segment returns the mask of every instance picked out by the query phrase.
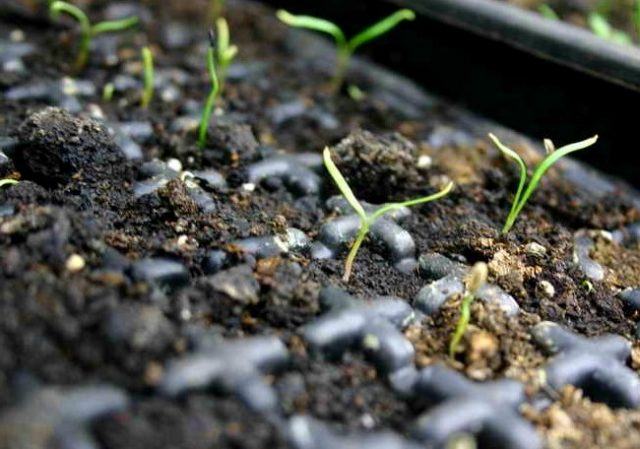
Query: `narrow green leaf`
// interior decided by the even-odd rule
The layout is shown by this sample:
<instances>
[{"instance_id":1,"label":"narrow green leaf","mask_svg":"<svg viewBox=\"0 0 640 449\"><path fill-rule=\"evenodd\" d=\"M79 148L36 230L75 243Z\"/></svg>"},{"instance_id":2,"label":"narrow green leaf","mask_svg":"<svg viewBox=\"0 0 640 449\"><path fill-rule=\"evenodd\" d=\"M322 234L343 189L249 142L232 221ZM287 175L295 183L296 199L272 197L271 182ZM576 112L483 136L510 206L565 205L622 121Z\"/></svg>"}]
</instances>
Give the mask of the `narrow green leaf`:
<instances>
[{"instance_id":1,"label":"narrow green leaf","mask_svg":"<svg viewBox=\"0 0 640 449\"><path fill-rule=\"evenodd\" d=\"M331 35L335 40L339 48L347 48L347 40L342 30L335 24L329 21L311 16L299 15L294 15L284 10L277 10L277 16L281 21L290 26L300 28L304 28L325 33Z\"/></svg>"},{"instance_id":2,"label":"narrow green leaf","mask_svg":"<svg viewBox=\"0 0 640 449\"><path fill-rule=\"evenodd\" d=\"M351 39L348 44L349 48L352 53L360 46L386 33L395 27L404 20L414 20L416 16L412 10L406 9L402 9L371 26L358 34Z\"/></svg>"},{"instance_id":3,"label":"narrow green leaf","mask_svg":"<svg viewBox=\"0 0 640 449\"><path fill-rule=\"evenodd\" d=\"M56 18L63 12L71 16L79 22L84 32L90 32L91 27L90 22L86 14L79 8L69 3L62 1L55 1L50 4L50 10Z\"/></svg>"},{"instance_id":4,"label":"narrow green leaf","mask_svg":"<svg viewBox=\"0 0 640 449\"><path fill-rule=\"evenodd\" d=\"M363 223L367 221L367 215L364 209L353 193L347 182L342 175L337 167L332 160L330 151L328 147L326 147L323 152L324 165L340 191L350 205L355 211L361 219Z\"/></svg>"},{"instance_id":5,"label":"narrow green leaf","mask_svg":"<svg viewBox=\"0 0 640 449\"><path fill-rule=\"evenodd\" d=\"M378 218L386 214L404 207L409 207L433 201L443 197L449 193L454 186L454 182L449 182L443 189L436 193L428 196L402 202L386 204L381 207L372 214L369 221L374 222Z\"/></svg>"},{"instance_id":6,"label":"narrow green leaf","mask_svg":"<svg viewBox=\"0 0 640 449\"><path fill-rule=\"evenodd\" d=\"M108 32L121 31L132 27L138 24L139 20L136 16L133 16L118 20L107 21L101 22L93 26L91 29L92 34L95 35Z\"/></svg>"},{"instance_id":7,"label":"narrow green leaf","mask_svg":"<svg viewBox=\"0 0 640 449\"><path fill-rule=\"evenodd\" d=\"M12 179L1 179L0 182L0 187L2 187L10 185L14 185L19 183L19 181Z\"/></svg>"}]
</instances>

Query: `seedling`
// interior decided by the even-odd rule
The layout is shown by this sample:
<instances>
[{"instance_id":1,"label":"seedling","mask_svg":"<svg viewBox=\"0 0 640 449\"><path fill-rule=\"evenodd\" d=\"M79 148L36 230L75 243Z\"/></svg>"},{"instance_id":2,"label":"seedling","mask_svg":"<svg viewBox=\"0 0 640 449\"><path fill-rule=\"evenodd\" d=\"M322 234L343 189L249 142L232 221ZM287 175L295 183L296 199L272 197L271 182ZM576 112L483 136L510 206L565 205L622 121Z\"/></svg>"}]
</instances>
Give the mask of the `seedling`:
<instances>
[{"instance_id":1,"label":"seedling","mask_svg":"<svg viewBox=\"0 0 640 449\"><path fill-rule=\"evenodd\" d=\"M19 181L12 179L1 179L0 182L0 188L4 187L5 186L18 184L19 182Z\"/></svg>"},{"instance_id":2,"label":"seedling","mask_svg":"<svg viewBox=\"0 0 640 449\"><path fill-rule=\"evenodd\" d=\"M210 44L207 53L207 67L211 84L211 89L204 107L201 118L199 129L199 137L198 144L201 149L205 147L209 123L216 100L222 88L227 69L237 54L238 50L237 46L230 44L228 24L224 18L220 18L217 22L217 37L213 30L209 30L209 40Z\"/></svg>"},{"instance_id":3,"label":"seedling","mask_svg":"<svg viewBox=\"0 0 640 449\"><path fill-rule=\"evenodd\" d=\"M460 342L466 331L470 320L470 308L471 304L475 298L477 293L486 282L488 271L487 265L483 262L478 262L472 267L468 284L465 295L461 303L460 310L460 315L453 335L449 345L449 355L452 359L454 357Z\"/></svg>"},{"instance_id":4,"label":"seedling","mask_svg":"<svg viewBox=\"0 0 640 449\"><path fill-rule=\"evenodd\" d=\"M207 53L207 67L211 84L211 89L206 101L202 114L199 129L199 136L198 145L201 150L206 146L206 140L209 123L214 105L220 90L220 86L216 70L216 39L213 30L210 30L209 35L210 44Z\"/></svg>"},{"instance_id":5,"label":"seedling","mask_svg":"<svg viewBox=\"0 0 640 449\"><path fill-rule=\"evenodd\" d=\"M535 190L546 171L561 158L573 152L584 149L596 143L598 139L597 135L591 138L556 149L550 140L545 140L545 146L548 154L536 167L526 189L525 185L527 181L527 167L524 161L517 153L500 142L496 136L490 133L489 136L498 149L507 157L516 161L519 166L520 172L520 181L508 216L501 232L505 234L511 229L524 206Z\"/></svg>"},{"instance_id":6,"label":"seedling","mask_svg":"<svg viewBox=\"0 0 640 449\"><path fill-rule=\"evenodd\" d=\"M102 94L103 100L108 102L112 100L115 89L115 87L113 83L108 83L104 85Z\"/></svg>"},{"instance_id":7,"label":"seedling","mask_svg":"<svg viewBox=\"0 0 640 449\"><path fill-rule=\"evenodd\" d=\"M591 12L588 17L588 24L593 33L602 38L618 44L629 45L633 43L632 38L625 32L615 29L608 21L605 16L597 12Z\"/></svg>"},{"instance_id":8,"label":"seedling","mask_svg":"<svg viewBox=\"0 0 640 449\"><path fill-rule=\"evenodd\" d=\"M353 264L359 249L373 224L384 215L404 207L409 207L433 201L438 199L448 194L454 186L453 182L449 182L444 189L433 195L398 203L388 203L383 205L371 214L367 213L362 205L356 198L348 184L332 160L328 146L323 153L324 165L338 188L348 203L354 210L360 219L360 227L355 240L352 244L345 262L343 281L348 283L352 270Z\"/></svg>"},{"instance_id":9,"label":"seedling","mask_svg":"<svg viewBox=\"0 0 640 449\"><path fill-rule=\"evenodd\" d=\"M225 1L223 0L210 0L210 5L211 23L215 23L218 19L222 17L224 6Z\"/></svg>"},{"instance_id":10,"label":"seedling","mask_svg":"<svg viewBox=\"0 0 640 449\"><path fill-rule=\"evenodd\" d=\"M91 24L86 14L79 8L69 3L62 1L53 1L50 5L50 10L53 16L56 17L63 12L77 20L81 28L81 38L79 50L75 64L75 68L78 72L83 69L88 61L92 37L102 33L120 31L130 28L138 23L138 18L134 16L118 20L106 21L100 22L94 25Z\"/></svg>"},{"instance_id":11,"label":"seedling","mask_svg":"<svg viewBox=\"0 0 640 449\"><path fill-rule=\"evenodd\" d=\"M300 15L293 15L284 10L279 10L276 15L281 21L290 26L309 29L325 33L331 35L335 40L337 47L337 64L335 74L331 85L334 92L338 92L342 85L350 60L356 49L362 45L379 37L388 32L404 20L415 20L415 13L408 9L401 9L377 23L364 30L352 38L348 40L342 30L335 24L329 21L315 17Z\"/></svg>"},{"instance_id":12,"label":"seedling","mask_svg":"<svg viewBox=\"0 0 640 449\"><path fill-rule=\"evenodd\" d=\"M147 109L153 97L154 89L154 72L153 55L149 47L144 47L142 50L143 68L143 72L144 88L143 95L141 101L141 107Z\"/></svg>"},{"instance_id":13,"label":"seedling","mask_svg":"<svg viewBox=\"0 0 640 449\"><path fill-rule=\"evenodd\" d=\"M548 19L557 21L561 19L559 17L558 15L549 5L545 4L540 4L538 7L538 12L544 17Z\"/></svg>"}]
</instances>

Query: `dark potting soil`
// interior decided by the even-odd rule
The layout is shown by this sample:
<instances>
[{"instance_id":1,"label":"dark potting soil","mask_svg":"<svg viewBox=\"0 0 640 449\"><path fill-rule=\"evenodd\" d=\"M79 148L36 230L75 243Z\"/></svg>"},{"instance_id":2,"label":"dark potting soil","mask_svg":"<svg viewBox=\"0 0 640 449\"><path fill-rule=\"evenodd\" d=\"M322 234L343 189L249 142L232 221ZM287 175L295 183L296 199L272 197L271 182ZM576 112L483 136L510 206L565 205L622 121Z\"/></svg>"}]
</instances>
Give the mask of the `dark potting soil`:
<instances>
[{"instance_id":1,"label":"dark potting soil","mask_svg":"<svg viewBox=\"0 0 640 449\"><path fill-rule=\"evenodd\" d=\"M210 126L206 149L197 149L195 131L208 85L205 67L207 2L126 3L95 2L85 5L91 18L135 12L144 22L137 30L96 38L90 65L72 78L76 26L65 20L52 22L38 4L24 0L0 5L0 63L0 176L21 180L19 184L0 187L0 447L179 447L190 448L441 447L459 431L476 433L480 447L637 447L640 443L640 400L636 392L640 353L636 332L640 295L639 201L629 189L570 162L561 163L544 178L509 235L499 233L519 178L514 167L490 145L485 133L492 131L508 142L532 165L541 159L540 149L524 138L434 99L399 77L363 61L355 61L347 81L363 90L362 98L328 92L333 54L323 41L280 25L271 10L254 3L230 2L226 14L239 50ZM358 254L350 282L341 281L346 240L330 246L342 211L319 155L324 146L333 148L336 162L361 200L376 204L431 194L452 179L457 187L445 198L382 220ZM489 286L472 306L471 324L454 359L448 357L448 344L458 319L463 281L469 266L481 260L489 265ZM149 109L140 109L141 75L139 48L149 43L156 59L156 95ZM101 95L107 82L116 89L110 102Z\"/></svg>"}]
</instances>

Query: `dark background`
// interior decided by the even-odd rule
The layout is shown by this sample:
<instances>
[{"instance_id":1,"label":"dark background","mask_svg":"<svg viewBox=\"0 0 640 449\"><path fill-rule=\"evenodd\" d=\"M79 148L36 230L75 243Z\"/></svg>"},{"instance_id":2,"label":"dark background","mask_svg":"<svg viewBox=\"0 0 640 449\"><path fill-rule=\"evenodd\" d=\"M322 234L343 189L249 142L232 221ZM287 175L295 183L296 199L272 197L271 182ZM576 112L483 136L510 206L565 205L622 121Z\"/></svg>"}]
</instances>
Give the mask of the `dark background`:
<instances>
[{"instance_id":1,"label":"dark background","mask_svg":"<svg viewBox=\"0 0 640 449\"><path fill-rule=\"evenodd\" d=\"M635 110L640 107L640 93L537 57L502 43L482 37L474 33L421 16L416 22L405 22L386 36L362 47L361 52L382 64L410 77L429 91L533 138L551 138L558 146L599 134L601 139L592 150L577 153L577 157L606 173L618 176L640 188L640 180L635 163L640 122ZM351 1L347 0L325 0L314 2L301 2L297 0L266 0L272 6L288 8L292 13L316 15L336 21L350 36L398 8L382 0Z\"/></svg>"}]
</instances>

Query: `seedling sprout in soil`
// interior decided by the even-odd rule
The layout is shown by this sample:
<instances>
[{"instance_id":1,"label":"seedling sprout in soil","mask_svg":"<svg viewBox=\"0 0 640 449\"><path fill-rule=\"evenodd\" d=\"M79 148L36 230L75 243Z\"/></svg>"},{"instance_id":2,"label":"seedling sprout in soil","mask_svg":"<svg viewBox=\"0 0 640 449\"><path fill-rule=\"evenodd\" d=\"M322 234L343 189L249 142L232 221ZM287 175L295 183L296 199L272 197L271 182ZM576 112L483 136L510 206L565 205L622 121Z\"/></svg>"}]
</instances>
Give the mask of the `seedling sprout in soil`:
<instances>
[{"instance_id":1,"label":"seedling sprout in soil","mask_svg":"<svg viewBox=\"0 0 640 449\"><path fill-rule=\"evenodd\" d=\"M234 45L230 45L230 41L228 24L224 18L221 18L216 21L217 34L212 30L209 31L209 39L210 43L207 53L207 67L211 85L211 89L203 110L200 123L198 145L201 150L205 147L208 128L214 105L217 98L222 88L227 69L238 52L238 48Z\"/></svg>"},{"instance_id":2,"label":"seedling sprout in soil","mask_svg":"<svg viewBox=\"0 0 640 449\"><path fill-rule=\"evenodd\" d=\"M460 310L460 315L453 335L449 347L449 354L452 359L455 355L459 344L467 329L470 319L470 307L478 291L486 282L488 270L487 265L483 262L478 262L472 267L466 293L461 303Z\"/></svg>"},{"instance_id":3,"label":"seedling sprout in soil","mask_svg":"<svg viewBox=\"0 0 640 449\"><path fill-rule=\"evenodd\" d=\"M90 51L91 41L94 36L102 33L120 31L130 28L138 23L138 18L133 16L122 19L109 21L105 21L92 25L87 16L81 9L69 3L62 1L55 1L50 4L50 11L55 18L62 12L66 13L78 21L81 28L81 38L79 52L74 66L77 71L83 70L88 60Z\"/></svg>"},{"instance_id":4,"label":"seedling sprout in soil","mask_svg":"<svg viewBox=\"0 0 640 449\"><path fill-rule=\"evenodd\" d=\"M618 44L627 45L631 45L633 42L631 37L625 32L615 29L609 22L604 15L597 12L591 12L588 17L588 24L593 33L602 38Z\"/></svg>"},{"instance_id":5,"label":"seedling sprout in soil","mask_svg":"<svg viewBox=\"0 0 640 449\"><path fill-rule=\"evenodd\" d=\"M337 64L335 74L331 85L333 93L339 91L342 85L349 62L356 49L362 45L379 37L388 32L398 25L403 20L415 20L415 13L408 9L401 9L384 19L361 32L352 38L348 40L342 30L335 24L329 21L311 16L297 15L293 15L284 10L279 10L276 15L281 21L290 26L309 29L325 33L331 35L335 40L337 47Z\"/></svg>"},{"instance_id":6,"label":"seedling sprout in soil","mask_svg":"<svg viewBox=\"0 0 640 449\"><path fill-rule=\"evenodd\" d=\"M541 179L548 169L553 165L561 158L573 152L584 149L596 143L598 139L597 135L583 141L567 145L556 150L550 140L545 140L545 147L548 153L546 157L537 165L526 189L524 189L527 179L527 167L524 161L517 153L500 142L496 136L490 133L489 137L497 147L505 156L514 160L518 163L520 171L520 181L515 195L513 201L512 206L502 230L502 234L506 234L513 226L522 209L537 187Z\"/></svg>"},{"instance_id":7,"label":"seedling sprout in soil","mask_svg":"<svg viewBox=\"0 0 640 449\"><path fill-rule=\"evenodd\" d=\"M384 215L404 207L409 207L433 201L438 199L448 194L454 186L453 182L449 182L442 190L432 195L416 199L398 203L388 203L383 205L371 214L367 214L364 208L357 199L346 181L332 160L330 150L326 147L323 153L323 159L326 168L341 193L349 204L360 218L360 227L356 238L351 247L345 262L345 267L343 277L343 281L348 282L350 277L354 261L359 249L367 235L371 226L380 218Z\"/></svg>"},{"instance_id":8,"label":"seedling sprout in soil","mask_svg":"<svg viewBox=\"0 0 640 449\"><path fill-rule=\"evenodd\" d=\"M144 88L143 95L141 101L141 106L146 109L149 105L153 97L154 89L154 74L153 55L149 47L144 47L142 50L143 68L143 72Z\"/></svg>"},{"instance_id":9,"label":"seedling sprout in soil","mask_svg":"<svg viewBox=\"0 0 640 449\"><path fill-rule=\"evenodd\" d=\"M19 181L12 179L1 179L0 182L0 188L10 185L14 185L19 183Z\"/></svg>"},{"instance_id":10,"label":"seedling sprout in soil","mask_svg":"<svg viewBox=\"0 0 640 449\"><path fill-rule=\"evenodd\" d=\"M111 82L104 85L102 94L103 100L108 102L112 100L115 89L115 85Z\"/></svg>"}]
</instances>

